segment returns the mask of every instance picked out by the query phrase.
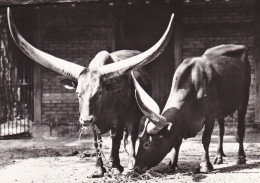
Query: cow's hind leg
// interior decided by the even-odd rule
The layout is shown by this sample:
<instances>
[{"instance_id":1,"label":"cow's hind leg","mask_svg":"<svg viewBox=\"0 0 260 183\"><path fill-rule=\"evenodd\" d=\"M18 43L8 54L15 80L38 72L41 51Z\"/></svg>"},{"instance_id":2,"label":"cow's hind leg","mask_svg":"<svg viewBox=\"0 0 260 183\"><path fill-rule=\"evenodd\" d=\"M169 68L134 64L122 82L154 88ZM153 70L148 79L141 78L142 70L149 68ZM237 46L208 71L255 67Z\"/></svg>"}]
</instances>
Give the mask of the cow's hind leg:
<instances>
[{"instance_id":1,"label":"cow's hind leg","mask_svg":"<svg viewBox=\"0 0 260 183\"><path fill-rule=\"evenodd\" d=\"M178 157L181 144L182 144L182 140L180 140L174 148L175 148L175 152L174 155L171 160L167 168L167 172L170 173L174 173L176 171L178 166L177 165L178 161Z\"/></svg>"},{"instance_id":2,"label":"cow's hind leg","mask_svg":"<svg viewBox=\"0 0 260 183\"><path fill-rule=\"evenodd\" d=\"M223 138L225 129L224 124L225 120L224 122L224 118L219 118L221 119L217 119L219 130L219 142L218 146L217 153L214 159L214 164L222 164L223 162L223 157L225 157L225 155L223 151Z\"/></svg>"},{"instance_id":3,"label":"cow's hind leg","mask_svg":"<svg viewBox=\"0 0 260 183\"><path fill-rule=\"evenodd\" d=\"M207 120L205 124L205 128L203 133L202 140L203 145L204 149L204 153L202 157L202 159L200 165L200 172L207 172L213 170L213 167L211 163L210 164L209 153L209 147L211 139L211 135L214 127L214 119L210 119L212 120Z\"/></svg>"},{"instance_id":4,"label":"cow's hind leg","mask_svg":"<svg viewBox=\"0 0 260 183\"><path fill-rule=\"evenodd\" d=\"M246 157L243 145L244 138L245 132L245 117L248 103L249 95L249 90L246 90L245 93L244 98L237 112L238 112L238 120L237 133L236 140L239 144L238 154L237 163L238 164L245 164L246 162Z\"/></svg>"},{"instance_id":5,"label":"cow's hind leg","mask_svg":"<svg viewBox=\"0 0 260 183\"><path fill-rule=\"evenodd\" d=\"M119 122L116 127L116 128L112 130L112 145L111 152L108 165L110 169L111 167L114 174L118 174L122 172L123 172L124 168L121 166L119 156L119 152L121 141L123 137L124 127L125 123L123 123Z\"/></svg>"}]
</instances>

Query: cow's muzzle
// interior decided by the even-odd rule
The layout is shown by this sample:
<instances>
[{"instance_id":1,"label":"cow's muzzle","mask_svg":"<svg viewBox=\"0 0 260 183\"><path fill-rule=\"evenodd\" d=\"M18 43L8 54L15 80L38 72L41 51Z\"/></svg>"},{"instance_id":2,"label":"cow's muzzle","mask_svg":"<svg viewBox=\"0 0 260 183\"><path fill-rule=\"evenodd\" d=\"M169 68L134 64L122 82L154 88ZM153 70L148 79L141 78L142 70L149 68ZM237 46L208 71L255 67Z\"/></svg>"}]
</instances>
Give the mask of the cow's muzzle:
<instances>
[{"instance_id":1,"label":"cow's muzzle","mask_svg":"<svg viewBox=\"0 0 260 183\"><path fill-rule=\"evenodd\" d=\"M135 173L141 174L145 173L148 169L147 167L143 168L139 167L140 166L135 166L133 170Z\"/></svg>"},{"instance_id":2,"label":"cow's muzzle","mask_svg":"<svg viewBox=\"0 0 260 183\"><path fill-rule=\"evenodd\" d=\"M91 115L92 116L84 117L80 117L79 121L81 125L85 126L89 125L94 121L94 117Z\"/></svg>"}]
</instances>

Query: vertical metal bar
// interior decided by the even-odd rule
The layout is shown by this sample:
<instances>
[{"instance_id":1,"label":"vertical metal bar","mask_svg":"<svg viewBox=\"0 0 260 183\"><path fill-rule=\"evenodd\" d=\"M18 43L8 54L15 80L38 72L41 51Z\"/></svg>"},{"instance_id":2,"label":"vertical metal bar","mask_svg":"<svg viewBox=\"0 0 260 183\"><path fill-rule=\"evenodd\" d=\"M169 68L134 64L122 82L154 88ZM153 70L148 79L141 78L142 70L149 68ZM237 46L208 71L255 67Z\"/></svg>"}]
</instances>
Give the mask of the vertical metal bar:
<instances>
[{"instance_id":1,"label":"vertical metal bar","mask_svg":"<svg viewBox=\"0 0 260 183\"><path fill-rule=\"evenodd\" d=\"M15 70L15 76L14 80L15 84L18 83L19 83L18 74L19 74L17 66L18 66L17 59L14 59L13 62L14 62ZM12 131L16 134L17 134L17 122L14 118L13 121L15 127L15 130ZM19 56L18 58L20 58Z\"/></svg>"},{"instance_id":2,"label":"vertical metal bar","mask_svg":"<svg viewBox=\"0 0 260 183\"><path fill-rule=\"evenodd\" d=\"M27 98L27 85L24 85L23 88L24 89L20 92L22 93L21 97L25 97L22 99L23 104L22 107L23 107L22 111L23 115L22 113L23 116L24 122L24 132L26 132L26 119L27 121L26 117L27 119L25 112L26 114L26 105L24 104L28 101L26 100Z\"/></svg>"},{"instance_id":3,"label":"vertical metal bar","mask_svg":"<svg viewBox=\"0 0 260 183\"><path fill-rule=\"evenodd\" d=\"M17 132L14 134L18 134L19 133L18 128L18 122L16 117L13 118L13 119L15 123L16 129L15 131ZM17 107L16 105L16 109L17 111ZM16 99L17 99L17 98L16 97ZM17 103L16 104L17 106Z\"/></svg>"},{"instance_id":4,"label":"vertical metal bar","mask_svg":"<svg viewBox=\"0 0 260 183\"><path fill-rule=\"evenodd\" d=\"M9 128L9 122L8 121L9 119L6 120L7 130L7 134L6 135L10 134L8 133L9 131L8 132ZM7 94L8 96L8 91ZM10 115L10 112L9 113Z\"/></svg>"},{"instance_id":5,"label":"vertical metal bar","mask_svg":"<svg viewBox=\"0 0 260 183\"><path fill-rule=\"evenodd\" d=\"M6 116L4 130L4 136L6 136L6 124L8 120L8 116ZM8 113L8 109L7 102L8 104L9 95L7 98L6 105L7 111L7 115L10 115ZM5 96L7 96L7 95L8 91L7 93L5 89ZM8 85L7 87L7 92L8 90Z\"/></svg>"},{"instance_id":6,"label":"vertical metal bar","mask_svg":"<svg viewBox=\"0 0 260 183\"><path fill-rule=\"evenodd\" d=\"M4 136L4 121L6 117L6 98L6 97L2 99L4 99L3 102L4 106L3 107L4 112L3 110L3 114L2 125L3 123L2 128L3 126L2 133L3 131L2 135ZM5 96L5 87L3 87L3 96Z\"/></svg>"},{"instance_id":7,"label":"vertical metal bar","mask_svg":"<svg viewBox=\"0 0 260 183\"><path fill-rule=\"evenodd\" d=\"M13 129L13 124L13 120L10 120L11 124L12 122L11 129ZM12 131L11 135L12 133L13 135L13 130ZM13 87L11 86L10 86L11 88ZM9 121L8 122L9 124Z\"/></svg>"}]
</instances>

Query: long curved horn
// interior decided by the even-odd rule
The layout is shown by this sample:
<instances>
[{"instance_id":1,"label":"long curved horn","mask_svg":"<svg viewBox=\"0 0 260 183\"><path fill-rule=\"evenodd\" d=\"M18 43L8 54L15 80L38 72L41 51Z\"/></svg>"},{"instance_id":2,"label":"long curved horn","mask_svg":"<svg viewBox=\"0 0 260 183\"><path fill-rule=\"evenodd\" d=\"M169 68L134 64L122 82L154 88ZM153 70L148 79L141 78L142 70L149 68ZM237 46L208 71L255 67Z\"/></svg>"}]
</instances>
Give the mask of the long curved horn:
<instances>
[{"instance_id":1,"label":"long curved horn","mask_svg":"<svg viewBox=\"0 0 260 183\"><path fill-rule=\"evenodd\" d=\"M143 65L147 64L152 61L160 55L163 51L167 45L170 39L173 27L172 24L173 24L173 20L174 14L172 14L171 17L170 21L166 30L164 34L158 42L152 47L146 51L140 54L124 60L114 63L105 65L101 67L100 66L100 71L106 80L107 79L113 78L123 74L128 71L134 69L136 69L143 66Z\"/></svg>"},{"instance_id":2,"label":"long curved horn","mask_svg":"<svg viewBox=\"0 0 260 183\"><path fill-rule=\"evenodd\" d=\"M110 54L106 51L100 51L92 60L90 63L88 68L95 68L103 66L110 57Z\"/></svg>"},{"instance_id":3,"label":"long curved horn","mask_svg":"<svg viewBox=\"0 0 260 183\"><path fill-rule=\"evenodd\" d=\"M14 40L17 46L29 57L36 62L40 64L69 78L77 80L80 74L85 68L85 67L73 63L53 56L42 51L36 48L31 45L21 36L16 27L14 24L11 14L10 8L8 6L7 11L7 16L9 29Z\"/></svg>"},{"instance_id":4,"label":"long curved horn","mask_svg":"<svg viewBox=\"0 0 260 183\"><path fill-rule=\"evenodd\" d=\"M139 106L144 115L148 118L154 123L157 128L158 131L164 127L165 125L169 124L166 119L166 118L159 114L160 113L160 109L156 102L147 94L139 84L134 75L133 71L131 71L131 73L136 90L136 99Z\"/></svg>"},{"instance_id":5,"label":"long curved horn","mask_svg":"<svg viewBox=\"0 0 260 183\"><path fill-rule=\"evenodd\" d=\"M88 68L92 69L93 68L97 68L102 66L105 65L108 60L111 59L112 63L115 62L117 62L121 60L129 58L136 55L140 54L142 52L135 50L120 50L118 51L114 51L116 52L109 53L106 51L101 51L94 57L90 63Z\"/></svg>"}]
</instances>

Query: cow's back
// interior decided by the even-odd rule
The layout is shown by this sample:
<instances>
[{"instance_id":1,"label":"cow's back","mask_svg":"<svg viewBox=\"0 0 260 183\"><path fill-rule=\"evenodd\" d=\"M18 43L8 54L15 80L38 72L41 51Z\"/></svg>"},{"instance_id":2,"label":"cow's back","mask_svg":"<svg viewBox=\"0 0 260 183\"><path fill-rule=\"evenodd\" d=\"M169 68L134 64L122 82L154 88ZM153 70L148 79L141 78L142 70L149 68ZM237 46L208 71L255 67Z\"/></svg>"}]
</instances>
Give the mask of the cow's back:
<instances>
[{"instance_id":1,"label":"cow's back","mask_svg":"<svg viewBox=\"0 0 260 183\"><path fill-rule=\"evenodd\" d=\"M212 82L213 92L215 92L215 98L217 105L217 117L224 117L234 112L239 106L244 97L246 89L248 90L250 83L250 64L249 64L245 47L241 45L221 45L207 50L203 56L205 60L206 64L210 64L212 73L210 77Z\"/></svg>"}]
</instances>

